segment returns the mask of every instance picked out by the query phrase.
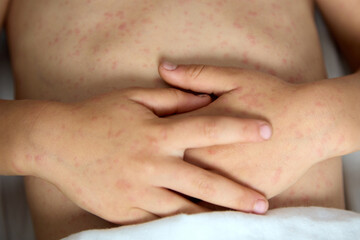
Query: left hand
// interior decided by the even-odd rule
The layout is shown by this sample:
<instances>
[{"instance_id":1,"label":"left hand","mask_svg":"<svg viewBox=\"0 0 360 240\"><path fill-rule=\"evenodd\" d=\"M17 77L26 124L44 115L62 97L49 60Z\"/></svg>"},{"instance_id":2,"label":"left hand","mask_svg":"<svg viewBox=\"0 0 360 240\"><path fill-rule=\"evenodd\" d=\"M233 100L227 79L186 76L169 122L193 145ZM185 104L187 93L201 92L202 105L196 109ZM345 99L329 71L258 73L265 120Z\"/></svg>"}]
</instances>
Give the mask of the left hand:
<instances>
[{"instance_id":1,"label":"left hand","mask_svg":"<svg viewBox=\"0 0 360 240\"><path fill-rule=\"evenodd\" d=\"M166 70L164 65L160 65L159 71L162 78L169 84L180 88L208 94L214 94L219 97L209 105L201 109L189 113L173 116L179 118L191 115L228 115L232 116L265 119L273 125L273 135L270 141L259 143L225 145L189 150L186 154L186 160L203 168L212 170L261 192L268 198L278 195L294 184L310 167L316 163L331 157L337 156L346 151L346 141L343 128L337 122L337 117L332 112L328 95L312 83L302 84L290 84L274 76L255 71L233 68L227 68L193 65L183 66L177 66L176 69Z\"/></svg>"}]
</instances>

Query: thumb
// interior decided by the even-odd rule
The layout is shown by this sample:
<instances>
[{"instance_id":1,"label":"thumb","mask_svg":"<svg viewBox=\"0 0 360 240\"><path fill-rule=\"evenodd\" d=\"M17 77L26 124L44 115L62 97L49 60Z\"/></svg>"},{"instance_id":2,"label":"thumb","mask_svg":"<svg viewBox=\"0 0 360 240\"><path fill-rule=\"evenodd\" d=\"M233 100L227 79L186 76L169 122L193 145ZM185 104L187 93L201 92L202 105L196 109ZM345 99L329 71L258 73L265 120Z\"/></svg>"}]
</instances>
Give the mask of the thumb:
<instances>
[{"instance_id":1,"label":"thumb","mask_svg":"<svg viewBox=\"0 0 360 240\"><path fill-rule=\"evenodd\" d=\"M180 65L178 66L172 63L168 62L162 62L159 67L159 73L163 80L169 84L178 87L182 89L191 90L191 91L217 95L217 96L235 89L240 86L238 78L239 74L243 71L241 69L225 67L220 67L200 65Z\"/></svg>"},{"instance_id":2,"label":"thumb","mask_svg":"<svg viewBox=\"0 0 360 240\"><path fill-rule=\"evenodd\" d=\"M205 106L209 104L211 100L210 96L206 95L196 95L171 88L153 89L137 88L127 90L127 95L131 100L136 102L148 108L159 117L166 116L178 113L183 113L195 110Z\"/></svg>"}]
</instances>

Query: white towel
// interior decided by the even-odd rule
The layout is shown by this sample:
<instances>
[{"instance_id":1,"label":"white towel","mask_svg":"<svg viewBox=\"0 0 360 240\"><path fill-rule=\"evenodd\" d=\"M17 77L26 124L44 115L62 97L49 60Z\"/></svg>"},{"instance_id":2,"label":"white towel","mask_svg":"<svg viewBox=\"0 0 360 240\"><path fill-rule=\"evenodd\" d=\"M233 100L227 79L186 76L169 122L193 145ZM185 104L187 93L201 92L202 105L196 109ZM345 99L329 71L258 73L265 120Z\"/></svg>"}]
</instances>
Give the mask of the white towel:
<instances>
[{"instance_id":1,"label":"white towel","mask_svg":"<svg viewBox=\"0 0 360 240\"><path fill-rule=\"evenodd\" d=\"M285 208L270 210L265 216L235 212L215 212L190 215L183 214L154 221L147 223L104 230L90 230L79 233L66 238L64 240L91 240L95 239L108 240L135 240L139 239L154 240L229 240L239 240L243 239L250 240L266 239L270 240L289 239L296 240L300 239L333 240L340 240L338 239L351 240L360 239L360 214L348 211L336 209L315 207L297 207L295 208Z\"/></svg>"}]
</instances>

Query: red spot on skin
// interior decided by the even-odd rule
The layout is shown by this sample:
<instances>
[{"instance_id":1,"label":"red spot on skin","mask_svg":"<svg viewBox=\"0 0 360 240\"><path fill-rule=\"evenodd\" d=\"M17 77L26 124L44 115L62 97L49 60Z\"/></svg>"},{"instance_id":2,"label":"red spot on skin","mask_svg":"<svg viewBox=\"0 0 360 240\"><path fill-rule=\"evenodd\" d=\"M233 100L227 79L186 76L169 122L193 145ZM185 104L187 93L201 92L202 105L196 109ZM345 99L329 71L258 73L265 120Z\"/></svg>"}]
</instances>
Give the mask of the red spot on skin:
<instances>
[{"instance_id":1,"label":"red spot on skin","mask_svg":"<svg viewBox=\"0 0 360 240\"><path fill-rule=\"evenodd\" d=\"M75 190L78 195L81 195L82 193L82 189L79 187L78 186Z\"/></svg>"},{"instance_id":2,"label":"red spot on skin","mask_svg":"<svg viewBox=\"0 0 360 240\"><path fill-rule=\"evenodd\" d=\"M118 61L113 61L112 66L112 70L113 70L117 69L118 65Z\"/></svg>"},{"instance_id":3,"label":"red spot on skin","mask_svg":"<svg viewBox=\"0 0 360 240\"><path fill-rule=\"evenodd\" d=\"M274 69L270 69L267 71L270 75L277 76L277 74L275 70Z\"/></svg>"},{"instance_id":4,"label":"red spot on skin","mask_svg":"<svg viewBox=\"0 0 360 240\"><path fill-rule=\"evenodd\" d=\"M120 11L116 12L116 17L120 18L121 20L124 16L124 12L123 11Z\"/></svg>"},{"instance_id":5,"label":"red spot on skin","mask_svg":"<svg viewBox=\"0 0 360 240\"><path fill-rule=\"evenodd\" d=\"M104 15L106 18L111 18L115 15L113 13L109 12L105 12Z\"/></svg>"},{"instance_id":6,"label":"red spot on skin","mask_svg":"<svg viewBox=\"0 0 360 240\"><path fill-rule=\"evenodd\" d=\"M127 25L126 23L121 23L123 24L119 25L118 29L122 31L126 29Z\"/></svg>"},{"instance_id":7,"label":"red spot on skin","mask_svg":"<svg viewBox=\"0 0 360 240\"><path fill-rule=\"evenodd\" d=\"M77 28L75 29L74 30L75 34L78 35L79 35L81 31L79 31L81 30Z\"/></svg>"},{"instance_id":8,"label":"red spot on skin","mask_svg":"<svg viewBox=\"0 0 360 240\"><path fill-rule=\"evenodd\" d=\"M315 106L320 107L324 107L325 105L325 104L319 101L318 100L315 104Z\"/></svg>"},{"instance_id":9,"label":"red spot on skin","mask_svg":"<svg viewBox=\"0 0 360 240\"><path fill-rule=\"evenodd\" d=\"M36 163L38 164L42 164L43 160L43 157L40 155L36 155L35 158L34 157Z\"/></svg>"},{"instance_id":10,"label":"red spot on skin","mask_svg":"<svg viewBox=\"0 0 360 240\"><path fill-rule=\"evenodd\" d=\"M213 146L212 148L210 148L207 150L208 154L212 155L216 155L218 152Z\"/></svg>"},{"instance_id":11,"label":"red spot on skin","mask_svg":"<svg viewBox=\"0 0 360 240\"><path fill-rule=\"evenodd\" d=\"M241 101L249 107L262 108L264 106L259 100L262 96L262 94L258 93L257 94L253 93L250 92L250 93L245 94L239 97L240 102Z\"/></svg>"},{"instance_id":12,"label":"red spot on skin","mask_svg":"<svg viewBox=\"0 0 360 240\"><path fill-rule=\"evenodd\" d=\"M88 38L85 36L83 36L79 41L78 43L81 44L87 40Z\"/></svg>"},{"instance_id":13,"label":"red spot on skin","mask_svg":"<svg viewBox=\"0 0 360 240\"><path fill-rule=\"evenodd\" d=\"M150 18L146 18L141 21L143 24L152 24L153 22Z\"/></svg>"},{"instance_id":14,"label":"red spot on skin","mask_svg":"<svg viewBox=\"0 0 360 240\"><path fill-rule=\"evenodd\" d=\"M115 138L120 137L123 133L125 131L122 130L120 130L116 132L115 131L114 136Z\"/></svg>"},{"instance_id":15,"label":"red spot on skin","mask_svg":"<svg viewBox=\"0 0 360 240\"><path fill-rule=\"evenodd\" d=\"M150 144L151 145L156 145L158 143L158 139L154 137L150 136L146 136L146 138Z\"/></svg>"},{"instance_id":16,"label":"red spot on skin","mask_svg":"<svg viewBox=\"0 0 360 240\"><path fill-rule=\"evenodd\" d=\"M309 201L310 201L310 197L307 195L303 195L301 198L302 202L308 205Z\"/></svg>"},{"instance_id":17,"label":"red spot on skin","mask_svg":"<svg viewBox=\"0 0 360 240\"><path fill-rule=\"evenodd\" d=\"M280 10L281 9L281 5L274 3L271 4L271 5L273 9L278 10Z\"/></svg>"},{"instance_id":18,"label":"red spot on skin","mask_svg":"<svg viewBox=\"0 0 360 240\"><path fill-rule=\"evenodd\" d=\"M244 64L248 64L249 63L248 58L248 54L249 53L245 52L242 54L242 63Z\"/></svg>"},{"instance_id":19,"label":"red spot on skin","mask_svg":"<svg viewBox=\"0 0 360 240\"><path fill-rule=\"evenodd\" d=\"M328 188L334 187L332 186L334 185L333 182L330 180L326 180L325 183Z\"/></svg>"},{"instance_id":20,"label":"red spot on skin","mask_svg":"<svg viewBox=\"0 0 360 240\"><path fill-rule=\"evenodd\" d=\"M150 49L146 48L142 49L143 52L147 54L151 53L150 52Z\"/></svg>"},{"instance_id":21,"label":"red spot on skin","mask_svg":"<svg viewBox=\"0 0 360 240\"><path fill-rule=\"evenodd\" d=\"M32 160L32 156L30 154L26 154L25 157L26 160L28 161Z\"/></svg>"},{"instance_id":22,"label":"red spot on skin","mask_svg":"<svg viewBox=\"0 0 360 240\"><path fill-rule=\"evenodd\" d=\"M254 11L250 11L249 10L248 15L253 16L257 16L258 14L258 13Z\"/></svg>"},{"instance_id":23,"label":"red spot on skin","mask_svg":"<svg viewBox=\"0 0 360 240\"><path fill-rule=\"evenodd\" d=\"M193 23L189 21L188 20L185 24L185 26L190 27L194 24Z\"/></svg>"},{"instance_id":24,"label":"red spot on skin","mask_svg":"<svg viewBox=\"0 0 360 240\"><path fill-rule=\"evenodd\" d=\"M77 169L80 165L78 161L77 162L77 157L74 158L74 163L75 163L74 165Z\"/></svg>"},{"instance_id":25,"label":"red spot on skin","mask_svg":"<svg viewBox=\"0 0 360 240\"><path fill-rule=\"evenodd\" d=\"M295 134L296 135L296 139L300 139L304 137L304 136L300 131L296 131Z\"/></svg>"},{"instance_id":26,"label":"red spot on skin","mask_svg":"<svg viewBox=\"0 0 360 240\"><path fill-rule=\"evenodd\" d=\"M129 181L125 180L118 180L115 185L118 189L125 190L130 190L132 188L132 184Z\"/></svg>"},{"instance_id":27,"label":"red spot on skin","mask_svg":"<svg viewBox=\"0 0 360 240\"><path fill-rule=\"evenodd\" d=\"M236 22L235 23L234 21L233 26L238 29L242 29L243 27L240 23Z\"/></svg>"},{"instance_id":28,"label":"red spot on skin","mask_svg":"<svg viewBox=\"0 0 360 240\"><path fill-rule=\"evenodd\" d=\"M228 42L226 41L222 41L220 44L221 48L222 47L228 46Z\"/></svg>"},{"instance_id":29,"label":"red spot on skin","mask_svg":"<svg viewBox=\"0 0 360 240\"><path fill-rule=\"evenodd\" d=\"M188 15L188 11L184 11L184 15Z\"/></svg>"}]
</instances>

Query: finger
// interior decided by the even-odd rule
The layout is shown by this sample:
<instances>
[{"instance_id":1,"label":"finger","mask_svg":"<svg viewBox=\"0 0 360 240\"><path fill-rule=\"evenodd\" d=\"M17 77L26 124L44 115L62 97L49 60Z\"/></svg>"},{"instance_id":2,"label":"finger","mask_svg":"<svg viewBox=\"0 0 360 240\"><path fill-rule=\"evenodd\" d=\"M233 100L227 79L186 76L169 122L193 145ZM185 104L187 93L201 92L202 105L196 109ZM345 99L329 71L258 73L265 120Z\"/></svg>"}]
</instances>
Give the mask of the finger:
<instances>
[{"instance_id":1,"label":"finger","mask_svg":"<svg viewBox=\"0 0 360 240\"><path fill-rule=\"evenodd\" d=\"M226 116L193 116L184 118L167 120L168 122L166 127L167 131L168 141L170 147L176 147L181 149L205 147L209 146L230 144L240 142L257 142L266 140L270 138L272 133L271 126L265 121L249 119L243 119Z\"/></svg>"},{"instance_id":2,"label":"finger","mask_svg":"<svg viewBox=\"0 0 360 240\"><path fill-rule=\"evenodd\" d=\"M159 219L159 216L156 215L145 210L138 208L130 208L125 216L123 214L119 214L120 217L121 215L121 219L113 220L108 220L116 224L122 225L126 225L142 223L154 220Z\"/></svg>"},{"instance_id":3,"label":"finger","mask_svg":"<svg viewBox=\"0 0 360 240\"><path fill-rule=\"evenodd\" d=\"M182 161L173 161L171 167L167 166L167 170L159 178L159 180L167 185L162 186L189 196L197 198L210 203L224 207L246 212L251 212L261 214L265 213L268 208L268 202L263 196L255 191L240 185L224 177L215 174Z\"/></svg>"},{"instance_id":4,"label":"finger","mask_svg":"<svg viewBox=\"0 0 360 240\"><path fill-rule=\"evenodd\" d=\"M191 90L197 92L219 95L228 92L237 88L240 87L239 80L236 76L240 74L243 70L236 68L230 68L210 66L200 65L182 65L176 66L171 63L167 62L162 62L159 67L159 73L163 80L169 84L183 89Z\"/></svg>"},{"instance_id":5,"label":"finger","mask_svg":"<svg viewBox=\"0 0 360 240\"><path fill-rule=\"evenodd\" d=\"M181 213L192 214L205 212L210 211L203 207L199 206L178 194L166 189L160 187L156 187L151 190L152 196L156 196L155 202L153 201L144 201L141 206L144 209L157 215L158 216L163 217L175 215Z\"/></svg>"},{"instance_id":6,"label":"finger","mask_svg":"<svg viewBox=\"0 0 360 240\"><path fill-rule=\"evenodd\" d=\"M203 107L207 105L211 102L211 98L207 95L196 95L171 88L151 89L140 88L136 88L128 91L128 95L130 99L139 103L145 106L154 112L156 115L161 116L169 115L178 113L182 113L194 110Z\"/></svg>"}]
</instances>

